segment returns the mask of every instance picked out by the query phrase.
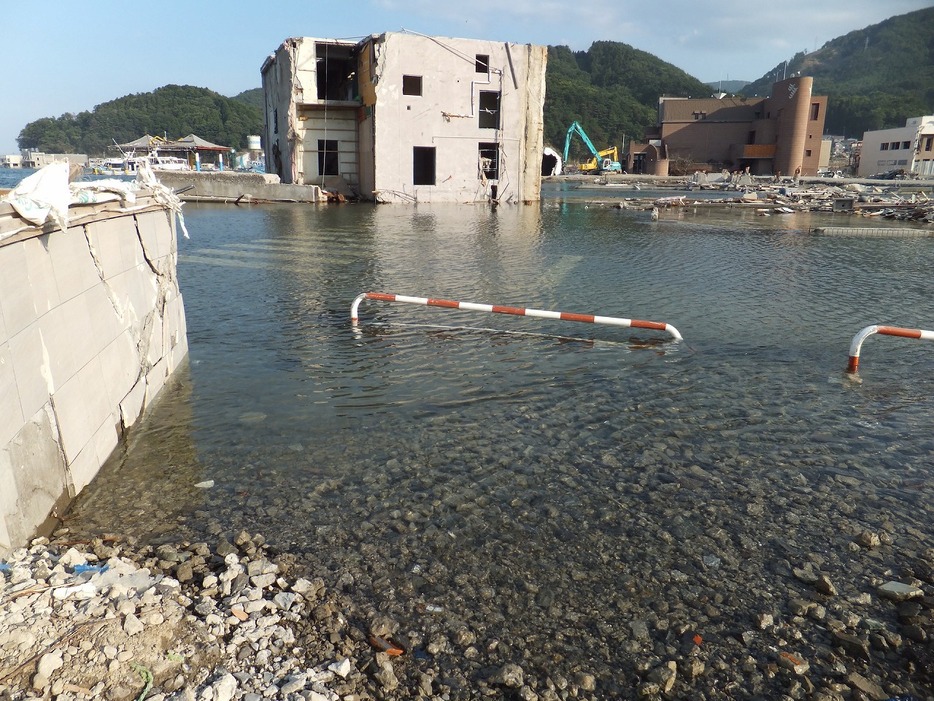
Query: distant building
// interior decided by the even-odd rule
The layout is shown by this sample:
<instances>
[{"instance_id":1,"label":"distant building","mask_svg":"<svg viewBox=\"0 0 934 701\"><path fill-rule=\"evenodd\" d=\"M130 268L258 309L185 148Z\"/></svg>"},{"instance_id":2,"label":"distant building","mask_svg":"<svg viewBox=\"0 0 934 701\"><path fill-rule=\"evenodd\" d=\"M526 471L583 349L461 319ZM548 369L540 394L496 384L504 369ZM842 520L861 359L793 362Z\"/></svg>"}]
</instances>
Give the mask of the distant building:
<instances>
[{"instance_id":1,"label":"distant building","mask_svg":"<svg viewBox=\"0 0 934 701\"><path fill-rule=\"evenodd\" d=\"M896 170L900 170L926 178L934 177L934 116L922 116L908 119L904 127L865 132L863 136L857 173L861 177Z\"/></svg>"},{"instance_id":2,"label":"distant building","mask_svg":"<svg viewBox=\"0 0 934 701\"><path fill-rule=\"evenodd\" d=\"M21 167L26 168L41 168L51 163L61 161L66 161L72 164L82 166L87 166L89 159L88 154L61 153L54 153L50 154L41 152L36 150L23 150L21 157Z\"/></svg>"},{"instance_id":3,"label":"distant building","mask_svg":"<svg viewBox=\"0 0 934 701\"><path fill-rule=\"evenodd\" d=\"M538 201L543 149L543 109L547 52L546 47L479 40L431 37L413 33L384 33L356 42L329 39L289 38L265 61L261 70L265 101L264 143L267 172L278 174L284 183L312 184L378 201L421 202Z\"/></svg>"},{"instance_id":4,"label":"distant building","mask_svg":"<svg viewBox=\"0 0 934 701\"><path fill-rule=\"evenodd\" d=\"M774 84L771 96L763 98L718 96L707 98L659 98L657 127L647 132L645 142L630 144L627 168L628 172L667 175L674 161L688 170L748 170L752 175L792 175L797 171L802 175L816 175L821 164L822 138L828 97L812 95L813 78L797 76Z\"/></svg>"},{"instance_id":5,"label":"distant building","mask_svg":"<svg viewBox=\"0 0 934 701\"><path fill-rule=\"evenodd\" d=\"M0 155L0 167L5 168L22 168L22 155Z\"/></svg>"}]
</instances>

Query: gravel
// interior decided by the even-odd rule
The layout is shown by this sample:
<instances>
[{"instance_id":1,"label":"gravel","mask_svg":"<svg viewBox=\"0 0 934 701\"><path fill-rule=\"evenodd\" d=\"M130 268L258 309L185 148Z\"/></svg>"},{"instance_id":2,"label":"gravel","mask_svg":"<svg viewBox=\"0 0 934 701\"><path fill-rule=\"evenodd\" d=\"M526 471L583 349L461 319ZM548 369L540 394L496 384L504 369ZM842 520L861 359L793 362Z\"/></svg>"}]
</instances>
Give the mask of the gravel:
<instances>
[{"instance_id":1,"label":"gravel","mask_svg":"<svg viewBox=\"0 0 934 701\"><path fill-rule=\"evenodd\" d=\"M487 599L465 580L465 596L486 601L482 617L437 606L401 606L399 600L416 598L400 584L398 594L376 602L354 592L370 575L365 567L309 569L295 553L281 552L246 531L218 535L217 542L143 544L132 539L104 536L78 542L65 528L51 541L41 538L9 555L0 570L0 698L11 700L49 698L66 701L94 698L217 701L275 699L286 701L354 701L366 699L555 699L654 698L887 699L897 696L929 700L934 679L934 548L898 552L899 570L879 579L869 572L841 587L841 568L816 554L798 563L780 560L775 569L788 568L789 580L739 590L717 567L721 595L710 597L696 585L704 570L682 562L681 570L654 571L637 579L621 571L614 604L630 622L617 629L601 611L590 612L591 635L565 640L505 635L525 621L533 627L546 616L559 622L548 635L560 639L561 592L526 586L527 611L487 593ZM570 668L565 663L570 649L598 649L609 642L616 648L617 667L579 653ZM861 554L865 538L856 533L849 556ZM417 576L432 577L431 566L418 569ZM500 617L501 628L478 624Z\"/></svg>"}]
</instances>

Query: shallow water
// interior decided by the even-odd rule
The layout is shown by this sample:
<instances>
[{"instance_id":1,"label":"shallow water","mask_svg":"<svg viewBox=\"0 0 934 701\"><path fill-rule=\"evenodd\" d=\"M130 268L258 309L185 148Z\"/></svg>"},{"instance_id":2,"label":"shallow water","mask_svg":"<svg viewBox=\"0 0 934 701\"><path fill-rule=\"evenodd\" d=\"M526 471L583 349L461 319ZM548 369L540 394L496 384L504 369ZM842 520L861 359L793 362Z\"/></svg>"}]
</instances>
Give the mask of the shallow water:
<instances>
[{"instance_id":1,"label":"shallow water","mask_svg":"<svg viewBox=\"0 0 934 701\"><path fill-rule=\"evenodd\" d=\"M644 213L547 200L540 207L400 206L185 207L190 240L181 240L178 272L189 322L190 365L79 500L68 523L73 529L120 531L155 538L207 538L245 528L325 568L355 571L354 594L390 608L411 627L427 601L437 603L476 629L525 640L528 647L600 668L620 653L613 630L670 584L688 604L685 616L696 622L728 578L741 591L777 587L771 561L819 552L832 560L857 531L890 523L908 543L930 542L934 452L934 343L875 336L864 343L860 384L844 376L850 338L871 322L925 328L934 327L934 239L822 237L808 232L819 225L858 225L858 220L806 213L764 219L747 210L666 209L655 223ZM686 341L674 343L665 333L365 301L356 330L349 322L350 302L364 290L664 321L678 328Z\"/></svg>"}]
</instances>

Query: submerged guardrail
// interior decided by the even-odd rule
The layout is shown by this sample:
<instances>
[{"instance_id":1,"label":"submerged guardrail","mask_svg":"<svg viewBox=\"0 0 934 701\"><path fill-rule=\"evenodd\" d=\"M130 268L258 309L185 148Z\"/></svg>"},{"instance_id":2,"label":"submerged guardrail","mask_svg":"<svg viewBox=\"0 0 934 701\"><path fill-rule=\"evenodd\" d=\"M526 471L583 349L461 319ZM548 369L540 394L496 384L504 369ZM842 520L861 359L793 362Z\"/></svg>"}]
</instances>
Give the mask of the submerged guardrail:
<instances>
[{"instance_id":1,"label":"submerged guardrail","mask_svg":"<svg viewBox=\"0 0 934 701\"><path fill-rule=\"evenodd\" d=\"M934 331L879 325L870 325L859 331L852 339L849 352L848 373L856 373L858 370L861 347L864 340L870 336L875 334L927 340L934 340Z\"/></svg>"},{"instance_id":2,"label":"submerged guardrail","mask_svg":"<svg viewBox=\"0 0 934 701\"><path fill-rule=\"evenodd\" d=\"M679 331L668 323L615 317L545 310L439 299L427 298L375 292L363 292L354 299L351 309L351 320L354 325L358 322L358 312L360 303L366 299L387 302L395 302L454 309L477 311L560 320L657 330L669 333L675 341L683 340Z\"/></svg>"}]
</instances>

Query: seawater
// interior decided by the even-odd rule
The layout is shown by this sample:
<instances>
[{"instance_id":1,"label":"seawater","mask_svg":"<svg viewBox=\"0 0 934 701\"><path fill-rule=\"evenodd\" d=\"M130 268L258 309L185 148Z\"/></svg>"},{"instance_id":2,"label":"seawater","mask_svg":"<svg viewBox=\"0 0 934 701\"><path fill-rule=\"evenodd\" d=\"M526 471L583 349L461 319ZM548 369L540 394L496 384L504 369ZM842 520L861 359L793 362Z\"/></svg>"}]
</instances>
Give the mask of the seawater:
<instances>
[{"instance_id":1,"label":"seawater","mask_svg":"<svg viewBox=\"0 0 934 701\"><path fill-rule=\"evenodd\" d=\"M772 563L817 554L829 561L844 556L855 531L891 528L905 545L931 539L934 450L934 343L874 336L865 342L859 383L844 374L850 339L871 323L934 328L934 239L831 237L814 234L815 226L859 224L850 216L806 213L761 218L754 211L680 207L651 222L648 212L585 205L555 195L534 206L185 206L190 240L180 240L178 274L187 310L190 362L75 505L66 523L77 532L116 531L154 540L216 538L243 528L327 571L352 570L354 595L392 610L405 627L421 625L415 604L435 603L477 629L559 650L563 660L611 670L621 653L616 638L635 608L672 594L699 608L735 589L738 599L788 585ZM663 321L681 330L681 344L658 332L364 301L356 328L350 322L350 303L364 290Z\"/></svg>"}]
</instances>

